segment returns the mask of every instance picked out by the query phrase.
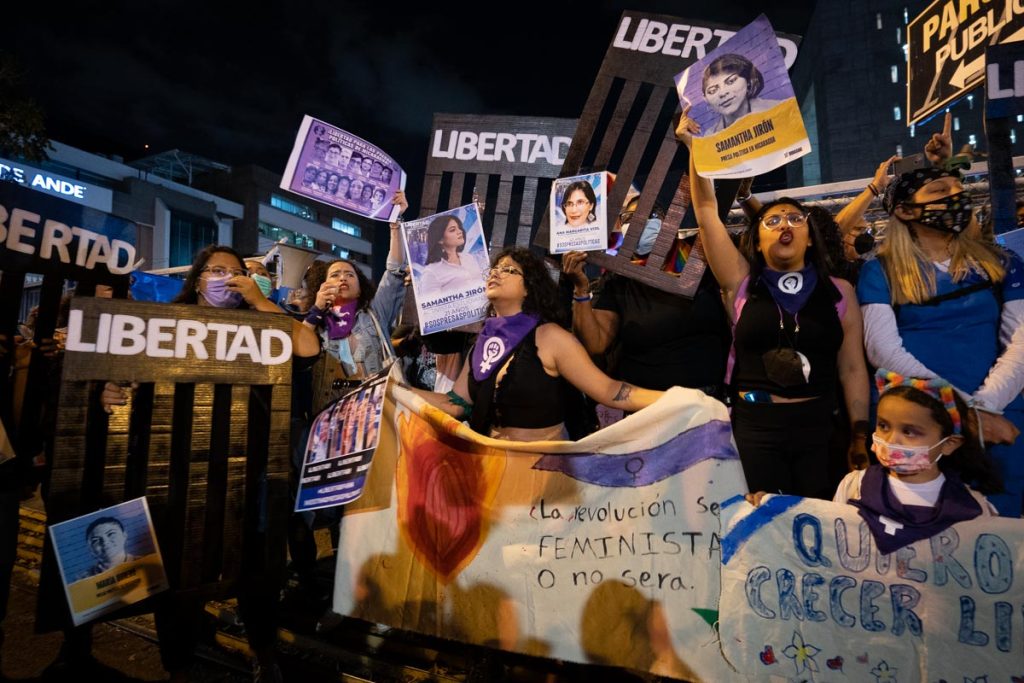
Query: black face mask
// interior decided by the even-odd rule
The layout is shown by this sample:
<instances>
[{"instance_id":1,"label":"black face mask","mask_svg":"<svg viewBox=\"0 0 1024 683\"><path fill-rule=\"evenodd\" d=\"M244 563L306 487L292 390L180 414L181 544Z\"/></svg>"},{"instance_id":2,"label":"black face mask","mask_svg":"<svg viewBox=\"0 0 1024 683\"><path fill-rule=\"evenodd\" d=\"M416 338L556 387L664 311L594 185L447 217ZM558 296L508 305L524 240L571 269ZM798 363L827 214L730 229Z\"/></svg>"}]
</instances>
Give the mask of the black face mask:
<instances>
[{"instance_id":1,"label":"black face mask","mask_svg":"<svg viewBox=\"0 0 1024 683\"><path fill-rule=\"evenodd\" d=\"M875 238L870 232L862 232L861 234L857 235L852 246L858 255L862 256L869 253L874 249L876 242Z\"/></svg>"},{"instance_id":2,"label":"black face mask","mask_svg":"<svg viewBox=\"0 0 1024 683\"><path fill-rule=\"evenodd\" d=\"M970 223L973 214L971 196L963 191L931 202L913 203L904 203L904 206L922 209L920 215L914 221L936 230L958 234L962 232Z\"/></svg>"}]
</instances>

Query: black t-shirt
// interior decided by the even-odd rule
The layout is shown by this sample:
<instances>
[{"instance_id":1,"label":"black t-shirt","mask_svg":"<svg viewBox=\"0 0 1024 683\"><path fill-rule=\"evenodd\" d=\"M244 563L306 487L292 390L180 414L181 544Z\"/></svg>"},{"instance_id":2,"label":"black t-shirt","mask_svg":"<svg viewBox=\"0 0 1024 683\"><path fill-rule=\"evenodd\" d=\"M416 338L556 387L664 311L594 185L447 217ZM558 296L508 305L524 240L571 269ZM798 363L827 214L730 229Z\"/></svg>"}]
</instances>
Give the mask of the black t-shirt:
<instances>
[{"instance_id":1,"label":"black t-shirt","mask_svg":"<svg viewBox=\"0 0 1024 683\"><path fill-rule=\"evenodd\" d=\"M593 308L615 312L619 318L619 330L616 342L620 347L617 365L612 370L614 377L650 389L663 390L673 386L704 388L723 384L731 335L717 284L708 269L693 300L657 289L634 280L613 274L607 280Z\"/></svg>"}]
</instances>

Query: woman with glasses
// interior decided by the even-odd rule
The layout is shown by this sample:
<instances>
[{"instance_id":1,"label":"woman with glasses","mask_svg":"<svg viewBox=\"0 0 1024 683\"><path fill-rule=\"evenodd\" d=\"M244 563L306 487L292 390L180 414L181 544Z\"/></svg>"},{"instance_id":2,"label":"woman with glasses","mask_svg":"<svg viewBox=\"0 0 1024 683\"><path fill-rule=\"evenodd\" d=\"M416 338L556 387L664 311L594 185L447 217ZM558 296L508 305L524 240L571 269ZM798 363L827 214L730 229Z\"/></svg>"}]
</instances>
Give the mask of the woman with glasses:
<instances>
[{"instance_id":1,"label":"woman with glasses","mask_svg":"<svg viewBox=\"0 0 1024 683\"><path fill-rule=\"evenodd\" d=\"M597 221L595 212L596 203L596 195L590 183L586 181L575 181L565 189L561 203L561 208L566 220L566 224L571 227L580 227Z\"/></svg>"},{"instance_id":2,"label":"woman with glasses","mask_svg":"<svg viewBox=\"0 0 1024 683\"><path fill-rule=\"evenodd\" d=\"M444 394L415 390L421 396L450 415L466 421L479 433L513 440L530 441L566 438L564 423L567 392L574 387L602 404L628 411L637 411L654 402L662 393L611 379L596 367L581 344L558 323L557 287L541 259L523 247L508 247L493 258L494 266L486 271L486 294L490 303L490 314L452 391Z\"/></svg>"},{"instance_id":3,"label":"woman with glasses","mask_svg":"<svg viewBox=\"0 0 1024 683\"><path fill-rule=\"evenodd\" d=\"M866 438L868 431L868 377L863 355L861 314L851 284L829 276L819 235L813 234L804 207L794 199L782 198L762 205L736 248L721 220L711 181L698 175L691 156L689 173L693 203L707 259L721 287L734 330L733 354L730 359L733 431L750 491L762 490L830 499L834 483L828 480L828 446L840 380L853 431L849 455L852 466L866 466ZM689 146L693 127L686 108L676 134Z\"/></svg>"},{"instance_id":4,"label":"woman with glasses","mask_svg":"<svg viewBox=\"0 0 1024 683\"><path fill-rule=\"evenodd\" d=\"M466 232L460 217L453 215L440 215L433 219L427 229L427 250L426 262L417 285L421 285L421 298L425 299L449 293L482 286L482 268L472 254L464 251L466 244Z\"/></svg>"}]
</instances>

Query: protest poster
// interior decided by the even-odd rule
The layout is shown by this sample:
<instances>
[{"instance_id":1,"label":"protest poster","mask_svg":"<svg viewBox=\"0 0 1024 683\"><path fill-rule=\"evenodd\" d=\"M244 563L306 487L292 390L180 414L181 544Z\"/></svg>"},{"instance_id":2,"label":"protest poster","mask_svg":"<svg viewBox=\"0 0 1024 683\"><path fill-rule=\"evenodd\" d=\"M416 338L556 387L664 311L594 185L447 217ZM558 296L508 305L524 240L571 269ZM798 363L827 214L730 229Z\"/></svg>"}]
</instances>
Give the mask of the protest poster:
<instances>
[{"instance_id":1,"label":"protest poster","mask_svg":"<svg viewBox=\"0 0 1024 683\"><path fill-rule=\"evenodd\" d=\"M389 390L378 451L362 497L347 507L341 525L333 607L337 613L418 632L537 656L623 667L689 681L732 681L735 675L722 658L713 624L717 619L720 569L718 503L746 490L724 405L697 391L675 387L654 405L579 441L514 442L483 437L398 385Z\"/></svg>"},{"instance_id":2,"label":"protest poster","mask_svg":"<svg viewBox=\"0 0 1024 683\"><path fill-rule=\"evenodd\" d=\"M1024 561L1024 522L1018 519L982 518L960 523L889 554L880 553L866 524L853 506L787 496L769 496L755 509L740 498L722 503L722 592L719 618L723 655L740 673L763 681L770 676L792 680L839 681L854 683L970 682L1018 681L1024 673L1021 634L1024 630L1024 583L1015 576Z\"/></svg>"},{"instance_id":3,"label":"protest poster","mask_svg":"<svg viewBox=\"0 0 1024 683\"><path fill-rule=\"evenodd\" d=\"M49 529L73 622L77 626L168 589L168 583L147 502L144 497L131 500L53 525Z\"/></svg>"},{"instance_id":4,"label":"protest poster","mask_svg":"<svg viewBox=\"0 0 1024 683\"><path fill-rule=\"evenodd\" d=\"M551 230L549 250L553 255L572 251L584 251L605 250L608 245L608 234L607 197L609 182L607 171L557 179L552 185L549 205Z\"/></svg>"},{"instance_id":5,"label":"protest poster","mask_svg":"<svg viewBox=\"0 0 1024 683\"><path fill-rule=\"evenodd\" d=\"M488 302L485 293L484 271L489 267L489 259L478 204L472 203L434 215L403 223L401 227L411 275L420 331L424 335L454 328L485 319Z\"/></svg>"},{"instance_id":6,"label":"protest poster","mask_svg":"<svg viewBox=\"0 0 1024 683\"><path fill-rule=\"evenodd\" d=\"M742 178L760 175L810 153L810 145L778 40L767 18L763 15L676 76L677 93L683 107L692 106L689 115L701 128L694 136L692 147L697 172L702 176L712 178Z\"/></svg>"},{"instance_id":7,"label":"protest poster","mask_svg":"<svg viewBox=\"0 0 1024 683\"><path fill-rule=\"evenodd\" d=\"M301 473L295 511L300 512L342 505L352 502L361 496L379 438L385 393L389 370L385 370L366 380L357 388L328 406L314 418L308 439Z\"/></svg>"},{"instance_id":8,"label":"protest poster","mask_svg":"<svg viewBox=\"0 0 1024 683\"><path fill-rule=\"evenodd\" d=\"M405 190L406 174L392 157L368 141L330 124L307 115L303 119L281 182L282 188L303 196L373 219L384 221L397 221L399 208L391 203L398 190Z\"/></svg>"}]
</instances>

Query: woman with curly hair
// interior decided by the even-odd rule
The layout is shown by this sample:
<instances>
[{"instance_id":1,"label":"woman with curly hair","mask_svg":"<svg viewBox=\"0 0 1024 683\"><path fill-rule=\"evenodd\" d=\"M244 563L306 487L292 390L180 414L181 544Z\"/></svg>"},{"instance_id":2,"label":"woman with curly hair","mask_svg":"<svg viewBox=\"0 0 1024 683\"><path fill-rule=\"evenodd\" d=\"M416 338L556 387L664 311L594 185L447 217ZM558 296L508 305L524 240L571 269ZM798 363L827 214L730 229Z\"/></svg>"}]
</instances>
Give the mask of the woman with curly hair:
<instances>
[{"instance_id":1,"label":"woman with curly hair","mask_svg":"<svg viewBox=\"0 0 1024 683\"><path fill-rule=\"evenodd\" d=\"M486 294L490 303L490 314L452 391L444 394L415 390L421 396L450 415L467 421L475 431L497 437L526 441L565 438L565 398L572 385L600 403L628 411L637 411L653 403L663 393L633 386L610 378L596 367L579 341L560 325L556 285L541 259L523 247L509 247L497 254L486 272Z\"/></svg>"}]
</instances>

